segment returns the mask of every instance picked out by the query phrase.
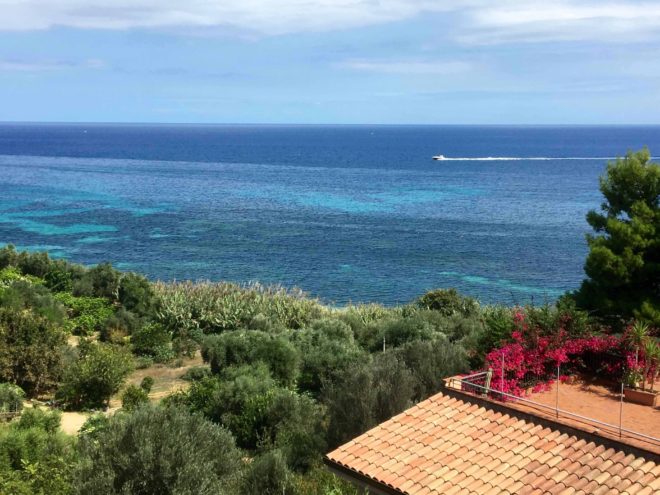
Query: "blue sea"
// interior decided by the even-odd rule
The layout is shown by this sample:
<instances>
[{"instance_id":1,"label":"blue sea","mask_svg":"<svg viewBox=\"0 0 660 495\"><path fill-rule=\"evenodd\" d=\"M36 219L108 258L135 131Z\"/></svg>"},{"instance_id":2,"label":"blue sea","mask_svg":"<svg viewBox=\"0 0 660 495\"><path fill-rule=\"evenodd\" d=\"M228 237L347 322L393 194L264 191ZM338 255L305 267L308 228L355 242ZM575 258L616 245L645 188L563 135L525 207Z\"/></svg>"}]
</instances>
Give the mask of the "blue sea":
<instances>
[{"instance_id":1,"label":"blue sea","mask_svg":"<svg viewBox=\"0 0 660 495\"><path fill-rule=\"evenodd\" d=\"M141 272L156 280L209 279L297 286L328 303L373 302L392 304L407 302L432 288L453 287L486 303L543 303L580 286L589 228L584 215L602 202L597 185L608 159L645 145L660 151L660 127L343 126L0 124L0 242L90 265L109 259L119 269ZM432 161L440 153L449 160Z\"/></svg>"}]
</instances>

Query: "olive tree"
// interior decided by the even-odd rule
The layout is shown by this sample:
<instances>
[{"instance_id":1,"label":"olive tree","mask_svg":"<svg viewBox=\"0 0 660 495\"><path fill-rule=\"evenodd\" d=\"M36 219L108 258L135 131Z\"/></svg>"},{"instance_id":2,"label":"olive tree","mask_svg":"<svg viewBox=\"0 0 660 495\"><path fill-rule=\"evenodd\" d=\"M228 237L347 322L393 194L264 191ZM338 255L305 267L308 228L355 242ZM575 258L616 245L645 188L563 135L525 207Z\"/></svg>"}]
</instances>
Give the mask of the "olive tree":
<instances>
[{"instance_id":1,"label":"olive tree","mask_svg":"<svg viewBox=\"0 0 660 495\"><path fill-rule=\"evenodd\" d=\"M240 477L241 467L240 451L235 447L234 439L226 429L182 408L144 406L129 414L117 414L109 419L108 424L93 435L83 435L79 442L80 461L75 484L80 495L124 494L129 495L211 495L233 493Z\"/></svg>"}]
</instances>

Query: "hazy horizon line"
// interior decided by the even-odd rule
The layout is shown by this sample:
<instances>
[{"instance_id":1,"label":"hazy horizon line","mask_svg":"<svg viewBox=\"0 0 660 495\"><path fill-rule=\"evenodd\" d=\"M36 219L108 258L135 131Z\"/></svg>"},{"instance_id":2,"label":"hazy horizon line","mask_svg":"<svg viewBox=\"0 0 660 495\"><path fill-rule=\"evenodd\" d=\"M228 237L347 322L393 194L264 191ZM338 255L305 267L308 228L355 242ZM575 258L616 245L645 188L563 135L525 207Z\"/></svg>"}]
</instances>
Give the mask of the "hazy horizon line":
<instances>
[{"instance_id":1,"label":"hazy horizon line","mask_svg":"<svg viewBox=\"0 0 660 495\"><path fill-rule=\"evenodd\" d=\"M0 120L0 125L127 125L180 126L280 126L293 126L300 127L307 126L330 127L334 126L351 127L660 127L660 123L527 123L402 123L355 123L323 122L314 123L294 122L197 122L137 121L64 121L46 120L42 121L20 120Z\"/></svg>"}]
</instances>

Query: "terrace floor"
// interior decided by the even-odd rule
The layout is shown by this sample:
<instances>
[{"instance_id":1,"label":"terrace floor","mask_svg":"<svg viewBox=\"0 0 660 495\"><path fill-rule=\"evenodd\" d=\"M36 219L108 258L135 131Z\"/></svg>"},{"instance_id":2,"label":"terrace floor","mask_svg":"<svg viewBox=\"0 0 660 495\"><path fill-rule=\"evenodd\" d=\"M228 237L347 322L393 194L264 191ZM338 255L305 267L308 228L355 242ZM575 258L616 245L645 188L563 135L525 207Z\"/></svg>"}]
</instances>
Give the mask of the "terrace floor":
<instances>
[{"instance_id":1,"label":"terrace floor","mask_svg":"<svg viewBox=\"0 0 660 495\"><path fill-rule=\"evenodd\" d=\"M616 392L607 383L587 378L580 378L573 384L559 383L558 407L562 410L616 426L616 428L610 428L569 416L560 416L559 421L574 426L640 447L660 453L660 442L654 442L623 432L620 438L618 428L620 417L622 428L630 430L660 439L660 408L641 405L621 400L620 392ZM529 394L526 398L554 409L557 401L557 385L555 382L548 391ZM552 419L556 419L555 411L521 401L515 403L509 402L506 405ZM657 385L656 390L660 389Z\"/></svg>"}]
</instances>

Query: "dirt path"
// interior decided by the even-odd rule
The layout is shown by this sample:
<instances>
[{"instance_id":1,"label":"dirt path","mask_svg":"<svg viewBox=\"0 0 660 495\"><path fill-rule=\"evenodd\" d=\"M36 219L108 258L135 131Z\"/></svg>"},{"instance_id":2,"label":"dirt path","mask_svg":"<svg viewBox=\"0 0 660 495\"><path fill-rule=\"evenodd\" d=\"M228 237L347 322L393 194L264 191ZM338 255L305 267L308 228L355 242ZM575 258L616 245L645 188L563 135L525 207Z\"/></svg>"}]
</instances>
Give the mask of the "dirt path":
<instances>
[{"instance_id":1,"label":"dirt path","mask_svg":"<svg viewBox=\"0 0 660 495\"><path fill-rule=\"evenodd\" d=\"M82 426L92 413L68 412L62 412L61 423L60 427L62 431L70 435L76 435L79 431Z\"/></svg>"},{"instance_id":2,"label":"dirt path","mask_svg":"<svg viewBox=\"0 0 660 495\"><path fill-rule=\"evenodd\" d=\"M151 402L155 403L174 392L178 390L185 390L190 384L181 378L188 369L204 364L199 352L191 359L185 359L180 367L170 367L159 364L144 369L136 370L129 376L122 390L111 399L110 406L103 414L110 415L121 408L121 393L128 384L139 386L144 377L149 376L154 379L154 384L149 395ZM70 412L62 411L61 416L61 430L70 435L76 435L87 419L95 413L87 412ZM23 407L36 407L31 402L26 401ZM38 407L46 407L44 404Z\"/></svg>"},{"instance_id":3,"label":"dirt path","mask_svg":"<svg viewBox=\"0 0 660 495\"><path fill-rule=\"evenodd\" d=\"M84 423L92 413L74 412L69 412L61 411L61 420L60 427L63 432L72 435L76 435ZM36 408L51 410L50 408L43 403L30 401L25 401L23 404L23 409Z\"/></svg>"}]
</instances>

